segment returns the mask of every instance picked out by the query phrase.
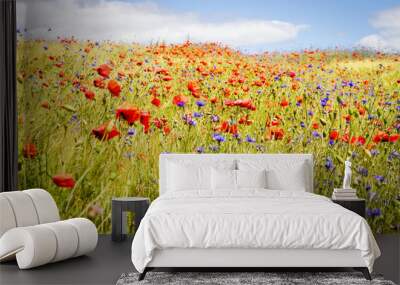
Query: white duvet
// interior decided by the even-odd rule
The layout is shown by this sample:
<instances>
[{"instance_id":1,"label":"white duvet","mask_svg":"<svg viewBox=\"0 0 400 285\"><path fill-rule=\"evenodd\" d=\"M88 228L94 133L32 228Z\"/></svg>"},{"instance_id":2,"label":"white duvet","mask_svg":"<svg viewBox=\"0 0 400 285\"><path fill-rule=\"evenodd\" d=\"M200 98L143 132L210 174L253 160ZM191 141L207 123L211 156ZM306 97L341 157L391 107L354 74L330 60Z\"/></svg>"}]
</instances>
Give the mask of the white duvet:
<instances>
[{"instance_id":1,"label":"white duvet","mask_svg":"<svg viewBox=\"0 0 400 285\"><path fill-rule=\"evenodd\" d=\"M359 249L367 267L372 271L374 260L380 256L380 252L369 226L366 221L358 215L332 202L328 198L318 195L305 192L249 189L240 191L211 193L194 191L174 192L165 194L154 201L142 221L135 235L132 246L132 261L136 269L141 273L151 260L155 249L176 248L258 248L323 249Z\"/></svg>"}]
</instances>

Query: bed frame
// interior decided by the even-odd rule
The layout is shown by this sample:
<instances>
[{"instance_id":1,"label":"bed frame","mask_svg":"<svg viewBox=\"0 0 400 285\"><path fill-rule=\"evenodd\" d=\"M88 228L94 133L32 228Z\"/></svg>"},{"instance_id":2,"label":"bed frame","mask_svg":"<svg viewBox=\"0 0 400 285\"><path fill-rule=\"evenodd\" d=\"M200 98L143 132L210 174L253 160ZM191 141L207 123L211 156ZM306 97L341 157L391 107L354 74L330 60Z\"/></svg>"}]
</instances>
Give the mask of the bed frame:
<instances>
[{"instance_id":1,"label":"bed frame","mask_svg":"<svg viewBox=\"0 0 400 285\"><path fill-rule=\"evenodd\" d=\"M158 268L229 268L238 271L245 271L250 269L281 268L352 268L362 272L367 281L372 279L359 250L340 250L318 249L267 249L229 248L219 249L169 248L171 249L156 250L152 260L145 269L139 276L139 280L143 280L148 271ZM159 159L160 183L160 196L166 192L167 170L167 161L180 160L188 160L192 162L199 162L206 161L207 163L218 160L257 159L286 160L284 161L297 160L304 160L308 166L306 175L309 182L306 191L313 192L313 156L310 154L200 154L161 154Z\"/></svg>"}]
</instances>

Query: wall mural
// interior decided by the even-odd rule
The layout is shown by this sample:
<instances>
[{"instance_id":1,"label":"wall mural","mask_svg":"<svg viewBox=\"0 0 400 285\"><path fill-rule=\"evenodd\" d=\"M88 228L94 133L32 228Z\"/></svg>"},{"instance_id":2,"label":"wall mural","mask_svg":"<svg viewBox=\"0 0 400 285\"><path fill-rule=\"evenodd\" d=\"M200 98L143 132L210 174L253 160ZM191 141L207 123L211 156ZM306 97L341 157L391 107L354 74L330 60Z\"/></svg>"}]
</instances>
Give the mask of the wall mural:
<instances>
[{"instance_id":1,"label":"wall mural","mask_svg":"<svg viewBox=\"0 0 400 285\"><path fill-rule=\"evenodd\" d=\"M368 221L375 232L390 232L400 228L399 178L400 162L400 66L398 53L365 50L331 49L297 49L300 51L249 52L230 44L185 40L174 42L119 41L110 36L110 40L47 36L57 34L57 29L46 26L47 31L35 38L22 28L18 32L18 76L20 188L44 188L51 192L57 203L63 218L86 216L93 220L101 232L110 232L111 196L147 196L154 200L158 195L158 155L165 152L216 153L313 153L315 157L315 188L317 193L330 197L334 187L341 187L345 159L351 157L353 172L353 185L357 190L358 196L367 200ZM112 5L112 2L100 2L95 5Z\"/></svg>"}]
</instances>

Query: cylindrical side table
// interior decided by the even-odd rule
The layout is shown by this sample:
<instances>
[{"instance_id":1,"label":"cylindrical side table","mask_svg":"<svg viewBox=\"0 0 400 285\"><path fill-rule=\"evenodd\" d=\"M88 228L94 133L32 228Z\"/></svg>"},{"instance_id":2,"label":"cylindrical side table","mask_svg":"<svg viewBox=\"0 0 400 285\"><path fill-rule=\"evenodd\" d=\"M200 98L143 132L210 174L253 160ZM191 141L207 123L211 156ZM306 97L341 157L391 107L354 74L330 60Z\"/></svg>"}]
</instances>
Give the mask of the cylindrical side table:
<instances>
[{"instance_id":1,"label":"cylindrical side table","mask_svg":"<svg viewBox=\"0 0 400 285\"><path fill-rule=\"evenodd\" d=\"M112 241L122 241L126 239L127 233L127 216L126 212L130 211L134 213L134 218L135 228L137 229L148 208L150 204L150 199L142 197L116 197L112 199Z\"/></svg>"}]
</instances>

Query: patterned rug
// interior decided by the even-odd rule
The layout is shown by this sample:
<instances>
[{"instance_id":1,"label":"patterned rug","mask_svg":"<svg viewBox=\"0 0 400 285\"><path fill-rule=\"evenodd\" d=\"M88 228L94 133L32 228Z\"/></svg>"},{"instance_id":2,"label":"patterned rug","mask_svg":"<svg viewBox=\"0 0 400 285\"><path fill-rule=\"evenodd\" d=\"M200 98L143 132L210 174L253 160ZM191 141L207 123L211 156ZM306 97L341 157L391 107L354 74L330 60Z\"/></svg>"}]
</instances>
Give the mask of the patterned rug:
<instances>
[{"instance_id":1,"label":"patterned rug","mask_svg":"<svg viewBox=\"0 0 400 285\"><path fill-rule=\"evenodd\" d=\"M253 285L257 284L276 285L321 284L328 285L356 285L360 284L377 285L396 285L392 281L384 280L382 276L378 275L372 275L373 281L366 280L361 273L357 272L148 272L144 280L138 282L138 273L134 273L122 274L116 285L139 285L153 284L162 285L167 284L172 285L201 284L224 285Z\"/></svg>"}]
</instances>

